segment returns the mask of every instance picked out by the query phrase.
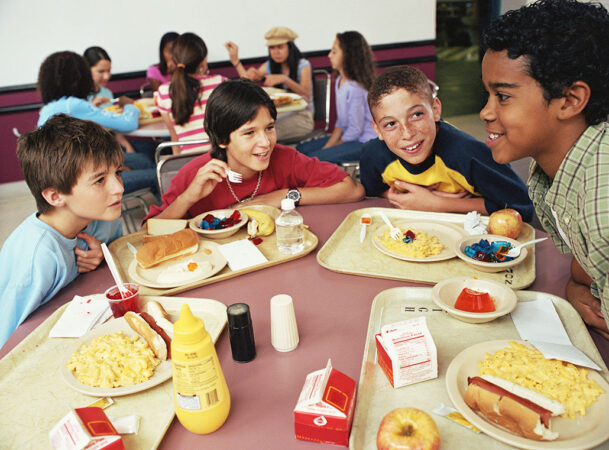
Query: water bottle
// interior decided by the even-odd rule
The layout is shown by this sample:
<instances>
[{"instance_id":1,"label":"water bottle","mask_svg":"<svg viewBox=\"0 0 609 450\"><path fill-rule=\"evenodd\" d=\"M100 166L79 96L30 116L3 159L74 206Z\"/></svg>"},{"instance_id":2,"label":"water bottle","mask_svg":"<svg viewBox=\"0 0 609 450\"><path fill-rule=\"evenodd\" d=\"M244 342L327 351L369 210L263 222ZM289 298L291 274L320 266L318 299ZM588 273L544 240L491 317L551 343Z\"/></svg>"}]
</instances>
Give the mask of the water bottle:
<instances>
[{"instance_id":1,"label":"water bottle","mask_svg":"<svg viewBox=\"0 0 609 450\"><path fill-rule=\"evenodd\" d=\"M294 201L290 199L282 199L281 206L282 211L275 221L277 246L279 251L284 254L295 254L301 252L304 248L304 239L303 218L294 208Z\"/></svg>"}]
</instances>

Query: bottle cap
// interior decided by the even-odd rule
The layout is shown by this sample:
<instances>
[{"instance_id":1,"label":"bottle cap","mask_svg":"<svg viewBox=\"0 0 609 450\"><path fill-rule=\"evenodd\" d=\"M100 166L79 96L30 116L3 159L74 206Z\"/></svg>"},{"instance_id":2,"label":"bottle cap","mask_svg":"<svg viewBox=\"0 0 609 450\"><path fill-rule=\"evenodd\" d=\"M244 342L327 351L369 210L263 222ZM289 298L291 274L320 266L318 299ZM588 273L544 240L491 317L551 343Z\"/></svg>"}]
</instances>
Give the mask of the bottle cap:
<instances>
[{"instance_id":1,"label":"bottle cap","mask_svg":"<svg viewBox=\"0 0 609 450\"><path fill-rule=\"evenodd\" d=\"M236 303L227 308L229 334L233 359L239 362L248 362L254 359L256 355L255 343L249 307L246 303Z\"/></svg>"},{"instance_id":2,"label":"bottle cap","mask_svg":"<svg viewBox=\"0 0 609 450\"><path fill-rule=\"evenodd\" d=\"M281 209L286 211L294 209L295 205L293 200L291 199L286 198L281 200Z\"/></svg>"},{"instance_id":3,"label":"bottle cap","mask_svg":"<svg viewBox=\"0 0 609 450\"><path fill-rule=\"evenodd\" d=\"M178 338L181 343L196 343L206 338L210 338L208 333L205 328L203 320L193 315L188 305L189 304L182 304L179 320L174 323L174 340Z\"/></svg>"}]
</instances>

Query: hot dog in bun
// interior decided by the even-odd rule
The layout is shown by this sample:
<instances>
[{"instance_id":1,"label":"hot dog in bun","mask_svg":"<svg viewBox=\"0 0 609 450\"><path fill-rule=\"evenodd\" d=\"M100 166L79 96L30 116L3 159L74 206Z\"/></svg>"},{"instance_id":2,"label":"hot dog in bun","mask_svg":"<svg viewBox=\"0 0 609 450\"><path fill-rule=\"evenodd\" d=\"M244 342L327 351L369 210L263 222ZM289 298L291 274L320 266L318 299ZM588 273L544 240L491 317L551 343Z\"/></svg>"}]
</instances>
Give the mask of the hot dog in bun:
<instances>
[{"instance_id":1,"label":"hot dog in bun","mask_svg":"<svg viewBox=\"0 0 609 450\"><path fill-rule=\"evenodd\" d=\"M480 412L489 420L507 429L524 437L535 440L555 440L559 434L551 430L550 417L565 413L564 405L529 389L503 379L488 375L483 375L479 377L468 377L468 386L465 392L464 401L469 407Z\"/></svg>"},{"instance_id":2,"label":"hot dog in bun","mask_svg":"<svg viewBox=\"0 0 609 450\"><path fill-rule=\"evenodd\" d=\"M171 357L170 346L173 333L173 325L168 319L168 317L161 305L156 302L147 302L155 304L149 306L147 304L144 311L138 314L130 311L124 315L125 320L132 329L145 340L150 347L157 358L161 360L166 360ZM158 318L158 322L151 313L146 311L153 311Z\"/></svg>"}]
</instances>

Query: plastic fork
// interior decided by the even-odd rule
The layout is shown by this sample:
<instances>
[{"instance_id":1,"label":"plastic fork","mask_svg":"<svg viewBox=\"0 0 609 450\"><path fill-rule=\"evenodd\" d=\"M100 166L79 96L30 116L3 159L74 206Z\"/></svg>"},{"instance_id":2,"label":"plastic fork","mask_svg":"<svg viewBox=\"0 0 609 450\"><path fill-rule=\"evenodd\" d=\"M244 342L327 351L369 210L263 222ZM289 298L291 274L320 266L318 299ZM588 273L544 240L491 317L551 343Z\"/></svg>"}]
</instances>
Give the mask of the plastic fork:
<instances>
[{"instance_id":1,"label":"plastic fork","mask_svg":"<svg viewBox=\"0 0 609 450\"><path fill-rule=\"evenodd\" d=\"M402 233L399 228L394 227L384 213L381 212L379 213L384 222L386 223L390 230L390 234L393 239L397 241L401 240L402 234Z\"/></svg>"},{"instance_id":2,"label":"plastic fork","mask_svg":"<svg viewBox=\"0 0 609 450\"><path fill-rule=\"evenodd\" d=\"M234 171L233 172L230 168L225 171L230 182L235 183L241 183L242 181L242 176L241 174Z\"/></svg>"},{"instance_id":3,"label":"plastic fork","mask_svg":"<svg viewBox=\"0 0 609 450\"><path fill-rule=\"evenodd\" d=\"M547 237L543 238L541 238L529 241L516 246L509 250L505 255L510 257L515 258L519 256L523 247L531 245L536 243L541 242L547 239Z\"/></svg>"}]
</instances>

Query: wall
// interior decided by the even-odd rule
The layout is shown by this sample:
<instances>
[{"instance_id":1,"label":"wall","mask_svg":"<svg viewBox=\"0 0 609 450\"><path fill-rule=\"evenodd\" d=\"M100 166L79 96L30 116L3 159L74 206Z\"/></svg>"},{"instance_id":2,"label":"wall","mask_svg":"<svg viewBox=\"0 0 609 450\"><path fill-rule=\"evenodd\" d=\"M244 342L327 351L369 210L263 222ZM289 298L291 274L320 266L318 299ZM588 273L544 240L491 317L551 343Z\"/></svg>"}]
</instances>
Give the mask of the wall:
<instances>
[{"instance_id":1,"label":"wall","mask_svg":"<svg viewBox=\"0 0 609 450\"><path fill-rule=\"evenodd\" d=\"M240 56L252 63L260 63L266 55L263 34L275 25L287 25L300 34L296 42L315 68L328 68L329 62L326 56L337 31L356 29L364 34L373 47L380 68L397 64L412 64L425 72L429 78L435 79L435 2L412 0L310 0L305 2L289 0L260 0L254 3L243 0L235 8L235 2L211 2L207 0L181 0L179 9L168 9L159 14L160 7L169 3L155 0L133 1L105 0L103 8L89 0L55 0L49 3L38 0L0 0L0 42L16 44L0 46L0 60L14 62L3 66L0 78L0 183L23 180L15 154L16 142L13 127L23 133L36 127L40 99L34 85L40 63L51 52L67 49L80 52L90 45L100 45L108 51L113 60L113 77L108 87L117 94L135 95L144 78L146 67L157 60L158 40L165 31L194 31L201 35L208 45L211 71L235 77L236 73L228 62L223 43L230 38L240 46Z\"/></svg>"}]
</instances>

